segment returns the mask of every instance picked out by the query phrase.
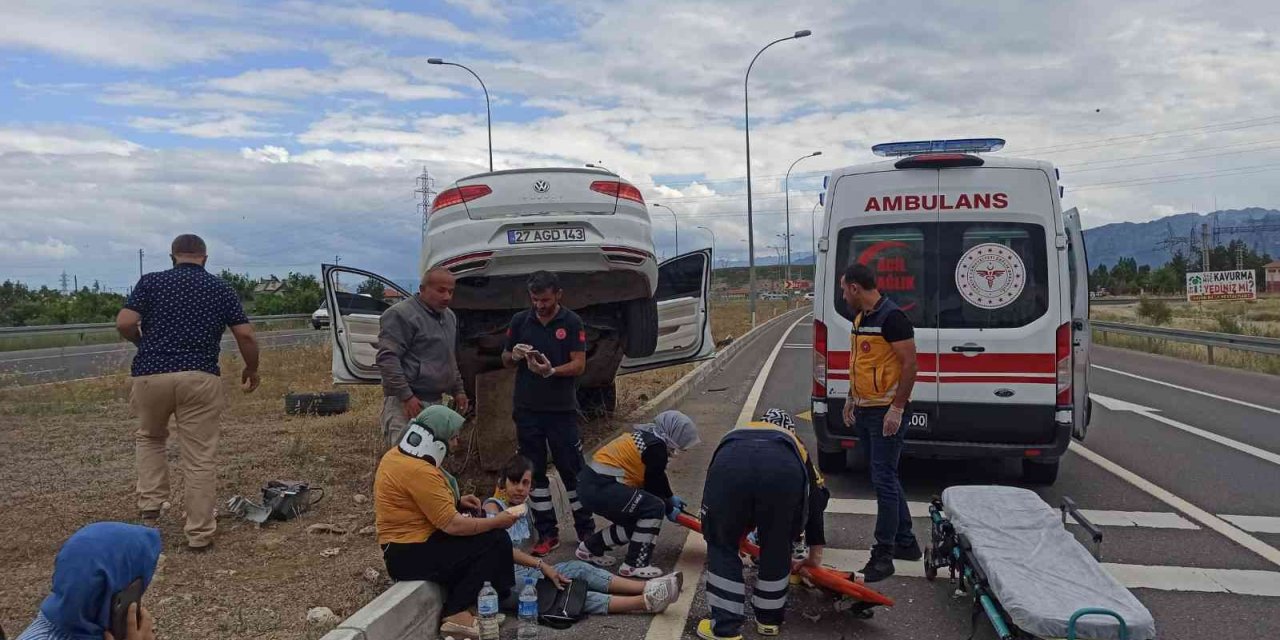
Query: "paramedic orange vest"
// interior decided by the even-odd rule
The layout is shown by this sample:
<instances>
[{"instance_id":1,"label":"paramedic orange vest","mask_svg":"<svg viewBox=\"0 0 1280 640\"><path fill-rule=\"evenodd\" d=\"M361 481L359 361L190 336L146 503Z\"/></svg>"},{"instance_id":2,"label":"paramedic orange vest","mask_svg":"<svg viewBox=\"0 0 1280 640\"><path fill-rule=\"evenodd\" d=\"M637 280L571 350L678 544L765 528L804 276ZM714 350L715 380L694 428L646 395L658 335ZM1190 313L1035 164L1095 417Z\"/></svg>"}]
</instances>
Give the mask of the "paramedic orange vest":
<instances>
[{"instance_id":1,"label":"paramedic orange vest","mask_svg":"<svg viewBox=\"0 0 1280 640\"><path fill-rule=\"evenodd\" d=\"M618 478L621 483L633 488L644 488L645 466L640 456L645 446L645 438L642 432L637 431L619 436L602 447L594 454L590 465L597 473Z\"/></svg>"},{"instance_id":2,"label":"paramedic orange vest","mask_svg":"<svg viewBox=\"0 0 1280 640\"><path fill-rule=\"evenodd\" d=\"M901 366L890 345L882 335L883 323L890 313L899 309L895 302L884 296L872 311L859 313L855 318L850 342L851 346L850 363L851 396L856 406L871 407L886 406L890 404L897 390L901 374Z\"/></svg>"}]
</instances>

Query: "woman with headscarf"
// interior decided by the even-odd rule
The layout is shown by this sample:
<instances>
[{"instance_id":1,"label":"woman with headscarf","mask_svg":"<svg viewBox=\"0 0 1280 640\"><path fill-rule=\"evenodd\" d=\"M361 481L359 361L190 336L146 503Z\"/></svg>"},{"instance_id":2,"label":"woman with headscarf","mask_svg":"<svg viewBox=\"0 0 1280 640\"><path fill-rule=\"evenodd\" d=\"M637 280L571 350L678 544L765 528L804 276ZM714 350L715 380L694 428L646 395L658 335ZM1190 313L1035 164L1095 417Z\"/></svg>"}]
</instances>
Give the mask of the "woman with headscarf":
<instances>
[{"instance_id":1,"label":"woman with headscarf","mask_svg":"<svg viewBox=\"0 0 1280 640\"><path fill-rule=\"evenodd\" d=\"M478 619L471 610L485 582L490 583L502 600L510 593L515 580L511 569L512 543L505 531L517 521L517 517L504 511L491 518L482 517L481 501L474 495L460 496L456 479L441 466L450 449L457 449L464 418L445 406L434 405L423 410L406 427L397 446L386 453L380 461L374 484L374 502L378 539L389 576L396 581L423 580L438 583L446 593L441 615L441 634L479 638Z\"/></svg>"},{"instance_id":2,"label":"woman with headscarf","mask_svg":"<svg viewBox=\"0 0 1280 640\"><path fill-rule=\"evenodd\" d=\"M617 573L627 578L650 579L662 576L663 571L652 565L652 554L664 515L672 522L687 503L673 493L665 472L669 460L701 442L696 426L688 416L677 411L667 411L657 415L652 424L636 425L631 433L621 435L598 450L579 476L579 498L587 509L610 520L613 525L595 533L578 547L576 554L579 559L604 567L612 566L617 560L605 554L611 549L630 542L626 558Z\"/></svg>"},{"instance_id":3,"label":"woman with headscarf","mask_svg":"<svg viewBox=\"0 0 1280 640\"><path fill-rule=\"evenodd\" d=\"M137 580L141 580L144 592L152 580L161 550L159 531L151 528L115 522L101 522L88 525L75 533L65 542L55 559L51 593L42 603L37 617L17 640L101 640L111 637L111 600ZM128 635L114 640L155 640L151 614L139 604L129 607Z\"/></svg>"}]
</instances>

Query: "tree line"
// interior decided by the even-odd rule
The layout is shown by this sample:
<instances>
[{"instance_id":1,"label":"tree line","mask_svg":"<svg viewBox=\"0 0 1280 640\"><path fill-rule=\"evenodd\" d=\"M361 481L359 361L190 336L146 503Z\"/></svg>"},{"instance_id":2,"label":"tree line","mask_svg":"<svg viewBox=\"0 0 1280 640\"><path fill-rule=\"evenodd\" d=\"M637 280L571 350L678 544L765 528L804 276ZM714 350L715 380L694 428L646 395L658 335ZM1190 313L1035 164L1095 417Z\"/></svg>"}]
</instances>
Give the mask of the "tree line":
<instances>
[{"instance_id":1,"label":"tree line","mask_svg":"<svg viewBox=\"0 0 1280 640\"><path fill-rule=\"evenodd\" d=\"M1156 294L1178 295L1185 291L1185 273L1201 271L1200 256L1188 257L1179 248L1165 264L1155 268L1149 265L1138 265L1134 258L1120 258L1114 266L1099 265L1090 272L1090 290L1105 289L1113 295ZM1227 245L1216 246L1210 251L1209 270L1214 271L1235 270L1237 265L1237 251L1241 254L1243 268L1255 270L1256 282L1260 290L1265 286L1265 265L1273 260L1268 253L1259 254L1247 246L1243 240L1233 240Z\"/></svg>"},{"instance_id":2,"label":"tree line","mask_svg":"<svg viewBox=\"0 0 1280 640\"><path fill-rule=\"evenodd\" d=\"M0 326L28 326L111 322L125 303L127 296L103 290L97 283L67 292L45 286L32 288L23 283L6 280L0 286ZM317 276L290 272L283 280L279 291L274 293L254 292L259 282L245 274L238 274L225 270L219 274L236 292L249 315L269 315L311 313L323 303L323 291Z\"/></svg>"}]
</instances>

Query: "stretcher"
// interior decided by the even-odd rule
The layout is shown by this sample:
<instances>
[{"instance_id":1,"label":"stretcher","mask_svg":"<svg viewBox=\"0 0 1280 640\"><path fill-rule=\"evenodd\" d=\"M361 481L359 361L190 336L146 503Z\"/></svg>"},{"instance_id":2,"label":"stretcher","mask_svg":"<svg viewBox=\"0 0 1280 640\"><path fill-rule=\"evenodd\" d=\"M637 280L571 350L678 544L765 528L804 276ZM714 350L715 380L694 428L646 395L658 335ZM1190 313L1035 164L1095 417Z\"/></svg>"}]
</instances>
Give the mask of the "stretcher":
<instances>
[{"instance_id":1,"label":"stretcher","mask_svg":"<svg viewBox=\"0 0 1280 640\"><path fill-rule=\"evenodd\" d=\"M926 579L935 580L940 569L947 569L958 593L973 596L974 623L984 614L1001 640L1033 638L1080 640L1149 640L1155 637L1155 624L1150 612L1097 561L1103 534L1066 498L1059 513L1030 490L999 486L955 486L947 489L930 503L931 541L923 556ZM1095 547L1092 555L1065 527L1069 515L1088 533Z\"/></svg>"},{"instance_id":2,"label":"stretcher","mask_svg":"<svg viewBox=\"0 0 1280 640\"><path fill-rule=\"evenodd\" d=\"M868 619L873 616L875 606L893 607L894 603L892 599L864 585L853 581L845 574L828 568L802 566L796 574L813 585L837 596L840 600L836 605L837 610L848 610L857 617ZM695 516L682 510L675 521L689 530L702 534L701 521ZM757 560L760 554L760 548L744 536L740 544L740 551Z\"/></svg>"}]
</instances>

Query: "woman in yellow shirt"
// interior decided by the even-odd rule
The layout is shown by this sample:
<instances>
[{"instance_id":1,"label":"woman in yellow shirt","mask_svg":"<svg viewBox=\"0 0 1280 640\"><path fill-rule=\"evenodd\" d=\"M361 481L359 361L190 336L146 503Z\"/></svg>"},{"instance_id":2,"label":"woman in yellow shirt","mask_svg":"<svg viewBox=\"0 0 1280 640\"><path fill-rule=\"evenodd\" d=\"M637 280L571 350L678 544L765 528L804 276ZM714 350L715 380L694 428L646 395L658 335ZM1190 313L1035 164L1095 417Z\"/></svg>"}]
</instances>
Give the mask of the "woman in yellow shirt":
<instances>
[{"instance_id":1,"label":"woman in yellow shirt","mask_svg":"<svg viewBox=\"0 0 1280 640\"><path fill-rule=\"evenodd\" d=\"M511 567L512 543L505 531L517 521L517 516L504 512L490 518L472 516L482 514L481 501L474 495L460 496L456 479L440 466L449 450L458 447L458 436L465 419L444 406L429 406L408 423L397 446L384 455L377 470L374 487L374 502L378 540L389 575L395 580L424 580L438 583L447 593L441 614L442 632L478 638L477 618L471 611L485 582L489 582L503 600L515 584Z\"/></svg>"}]
</instances>

